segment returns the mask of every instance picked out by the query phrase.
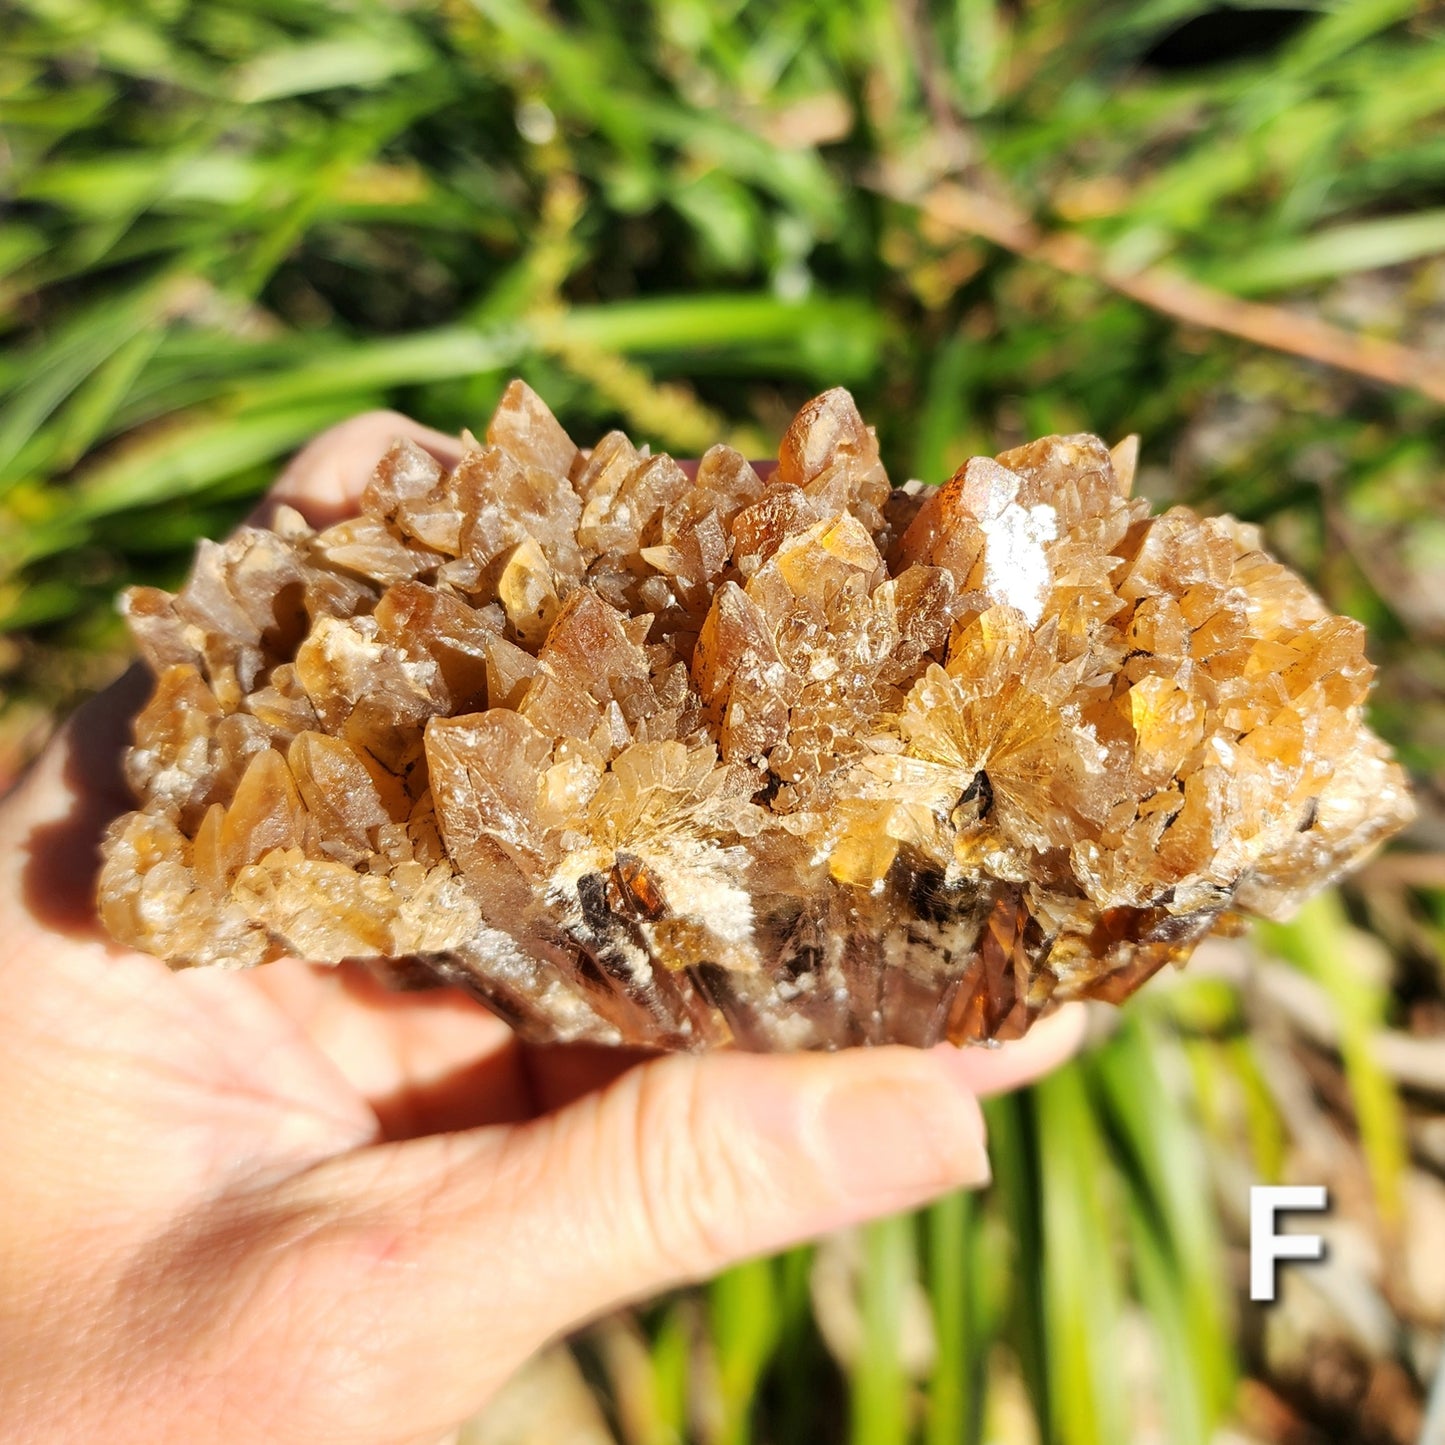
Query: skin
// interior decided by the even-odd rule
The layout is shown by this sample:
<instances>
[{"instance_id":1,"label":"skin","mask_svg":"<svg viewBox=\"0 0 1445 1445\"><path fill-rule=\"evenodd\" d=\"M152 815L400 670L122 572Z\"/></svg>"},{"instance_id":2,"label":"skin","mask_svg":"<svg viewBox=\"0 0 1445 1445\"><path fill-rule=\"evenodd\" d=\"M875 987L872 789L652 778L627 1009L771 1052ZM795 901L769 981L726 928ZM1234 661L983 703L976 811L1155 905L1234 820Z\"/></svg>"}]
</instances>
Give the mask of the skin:
<instances>
[{"instance_id":1,"label":"skin","mask_svg":"<svg viewBox=\"0 0 1445 1445\"><path fill-rule=\"evenodd\" d=\"M830 1056L641 1057L598 1050L526 1047L482 1007L452 990L391 994L360 970L282 961L251 972L182 971L111 944L97 926L92 898L103 826L128 806L118 762L147 681L134 671L75 715L0 808L0 1399L9 1438L31 1441L196 1442L247 1440L362 1445L436 1441L476 1409L538 1347L604 1311L811 1236L988 1180L980 1097L1029 1082L1073 1053L1083 1018L1075 1005L1042 1022L1025 1041L993 1050L879 1048ZM284 500L321 526L354 510L369 469L396 435L409 435L451 464L459 443L392 412L359 416L316 439L289 466L259 516Z\"/></svg>"}]
</instances>

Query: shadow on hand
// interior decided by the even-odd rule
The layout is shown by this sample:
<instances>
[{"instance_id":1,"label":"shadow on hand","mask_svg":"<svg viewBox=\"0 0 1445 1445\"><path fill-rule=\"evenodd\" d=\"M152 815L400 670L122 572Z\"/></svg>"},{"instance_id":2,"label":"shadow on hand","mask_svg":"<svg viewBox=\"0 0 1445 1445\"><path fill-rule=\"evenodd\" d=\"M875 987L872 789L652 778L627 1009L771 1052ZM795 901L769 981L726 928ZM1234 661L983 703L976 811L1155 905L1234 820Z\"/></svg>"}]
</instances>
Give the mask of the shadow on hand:
<instances>
[{"instance_id":1,"label":"shadow on hand","mask_svg":"<svg viewBox=\"0 0 1445 1445\"><path fill-rule=\"evenodd\" d=\"M560 1109L611 1084L618 1076L658 1055L647 1051L582 1044L530 1045L515 1041L515 1046L500 1049L421 1084L414 1083L387 1096L369 1100L387 1139L396 1140L495 1125L519 1123Z\"/></svg>"},{"instance_id":2,"label":"shadow on hand","mask_svg":"<svg viewBox=\"0 0 1445 1445\"><path fill-rule=\"evenodd\" d=\"M652 1050L584 1044L531 1043L477 993L456 984L441 984L431 971L397 969L402 960L345 960L339 964L309 966L334 979L334 985L356 1008L426 1026L428 1014L483 1014L506 1026L505 1041L429 1078L413 1078L392 1093L368 1098L388 1140L488 1126L521 1122L554 1111L609 1084L623 1072L658 1055ZM398 987L398 977L409 981Z\"/></svg>"},{"instance_id":3,"label":"shadow on hand","mask_svg":"<svg viewBox=\"0 0 1445 1445\"><path fill-rule=\"evenodd\" d=\"M131 740L131 723L151 692L151 678L142 665L134 664L110 686L85 703L65 725L51 746L60 749L59 783L68 806L62 815L35 826L21 845L28 855L21 876L22 900L33 917L45 927L69 937L85 940L104 936L96 909L96 886L101 863L101 843L109 823L135 805L123 776L123 756Z\"/></svg>"}]
</instances>

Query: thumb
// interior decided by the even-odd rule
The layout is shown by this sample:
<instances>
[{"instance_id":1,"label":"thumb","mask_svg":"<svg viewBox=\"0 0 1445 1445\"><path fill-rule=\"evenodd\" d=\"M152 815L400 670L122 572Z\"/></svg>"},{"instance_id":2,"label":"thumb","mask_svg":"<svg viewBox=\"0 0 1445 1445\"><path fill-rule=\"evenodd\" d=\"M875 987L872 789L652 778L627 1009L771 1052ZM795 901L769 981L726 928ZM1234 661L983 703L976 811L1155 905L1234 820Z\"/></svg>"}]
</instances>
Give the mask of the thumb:
<instances>
[{"instance_id":1,"label":"thumb","mask_svg":"<svg viewBox=\"0 0 1445 1445\"><path fill-rule=\"evenodd\" d=\"M543 1341L611 1307L848 1223L917 1205L947 1191L988 1181L984 1125L976 1096L941 1054L902 1048L879 1048L826 1055L668 1057L632 1069L602 1091L528 1124L378 1146L336 1159L291 1183L337 1224L307 1242L312 1268L302 1274L318 1307L302 1311L331 1341L308 1340L309 1358L350 1360L349 1381L326 1406L331 1418L349 1400L365 1412L372 1438L386 1438L375 1412L392 1402L425 1400L439 1430L470 1413L487 1393ZM369 1321L373 1341L340 1337ZM354 1394L356 1378L370 1382L364 1407Z\"/></svg>"}]
</instances>

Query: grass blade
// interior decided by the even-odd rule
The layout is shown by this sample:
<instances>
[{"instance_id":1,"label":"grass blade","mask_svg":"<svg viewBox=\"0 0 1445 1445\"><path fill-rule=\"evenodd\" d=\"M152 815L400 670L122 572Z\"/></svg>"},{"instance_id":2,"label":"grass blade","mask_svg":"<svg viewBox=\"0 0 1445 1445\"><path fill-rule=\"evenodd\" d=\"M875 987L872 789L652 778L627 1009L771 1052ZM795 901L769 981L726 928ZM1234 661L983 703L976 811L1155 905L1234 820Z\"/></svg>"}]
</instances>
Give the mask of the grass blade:
<instances>
[{"instance_id":1,"label":"grass blade","mask_svg":"<svg viewBox=\"0 0 1445 1445\"><path fill-rule=\"evenodd\" d=\"M960 1192L945 1197L925 1212L923 1219L928 1248L928 1285L938 1354L928 1385L925 1439L928 1445L960 1445L976 1437L979 1413L980 1341L988 1336L974 1298L979 1286L971 1256L979 1234L981 1208L976 1195Z\"/></svg>"},{"instance_id":2,"label":"grass blade","mask_svg":"<svg viewBox=\"0 0 1445 1445\"><path fill-rule=\"evenodd\" d=\"M1114 1445L1127 1438L1127 1414L1123 1378L1116 1362L1123 1290L1119 1269L1119 1243L1114 1225L1118 1203L1108 1154L1086 1091L1082 1069L1074 1064L1036 1085L1043 1208L1045 1329L1051 1401L1058 1402L1050 1414L1050 1445Z\"/></svg>"},{"instance_id":3,"label":"grass blade","mask_svg":"<svg viewBox=\"0 0 1445 1445\"><path fill-rule=\"evenodd\" d=\"M1396 265L1445 252L1445 210L1433 210L1412 215L1391 217L1335 228L1272 247L1257 249L1245 260L1210 269L1205 278L1218 287L1241 294L1252 294L1296 287L1316 281Z\"/></svg>"},{"instance_id":4,"label":"grass blade","mask_svg":"<svg viewBox=\"0 0 1445 1445\"><path fill-rule=\"evenodd\" d=\"M1223 1252L1200 1150L1198 1126L1177 1100L1178 1086L1188 1080L1187 1064L1177 1048L1160 1029L1148 1029L1136 1013L1089 1065L1102 1123L1118 1139L1130 1226L1131 1252L1144 1302L1159 1331L1165 1357L1164 1381L1177 1439L1204 1445L1232 1395L1236 1370L1229 1340Z\"/></svg>"},{"instance_id":5,"label":"grass blade","mask_svg":"<svg viewBox=\"0 0 1445 1445\"><path fill-rule=\"evenodd\" d=\"M389 33L333 35L262 53L251 60L237 73L232 91L235 100L248 105L338 88L372 89L389 80L416 72L428 64L431 56L412 29L399 27Z\"/></svg>"},{"instance_id":6,"label":"grass blade","mask_svg":"<svg viewBox=\"0 0 1445 1445\"><path fill-rule=\"evenodd\" d=\"M724 1415L715 1445L746 1445L751 1438L750 1420L759 1379L773 1349L779 1325L773 1264L766 1260L754 1260L729 1270L708 1286L709 1318L718 1372L718 1396Z\"/></svg>"},{"instance_id":7,"label":"grass blade","mask_svg":"<svg viewBox=\"0 0 1445 1445\"><path fill-rule=\"evenodd\" d=\"M149 285L104 309L82 312L49 343L35 350L18 386L4 399L4 413L0 420L0 494L23 475L13 466L46 421L87 379L151 324L159 308L159 289Z\"/></svg>"},{"instance_id":8,"label":"grass blade","mask_svg":"<svg viewBox=\"0 0 1445 1445\"><path fill-rule=\"evenodd\" d=\"M1392 1222L1400 1218L1402 1179L1408 1160L1403 1108L1396 1086L1376 1060L1372 1039L1383 1023L1389 996L1389 978L1376 967L1378 945L1352 927L1337 891L1320 895L1304 905L1290 924L1261 923L1259 933L1266 943L1321 984L1334 1004L1344 1064L1359 1131L1381 1217Z\"/></svg>"},{"instance_id":9,"label":"grass blade","mask_svg":"<svg viewBox=\"0 0 1445 1445\"><path fill-rule=\"evenodd\" d=\"M864 1267L862 1291L865 1346L850 1378L851 1398L850 1438L855 1445L905 1445L910 1433L910 1388L901 1357L900 1344L905 1299L915 1273L915 1233L913 1216L899 1215L864 1227Z\"/></svg>"}]
</instances>

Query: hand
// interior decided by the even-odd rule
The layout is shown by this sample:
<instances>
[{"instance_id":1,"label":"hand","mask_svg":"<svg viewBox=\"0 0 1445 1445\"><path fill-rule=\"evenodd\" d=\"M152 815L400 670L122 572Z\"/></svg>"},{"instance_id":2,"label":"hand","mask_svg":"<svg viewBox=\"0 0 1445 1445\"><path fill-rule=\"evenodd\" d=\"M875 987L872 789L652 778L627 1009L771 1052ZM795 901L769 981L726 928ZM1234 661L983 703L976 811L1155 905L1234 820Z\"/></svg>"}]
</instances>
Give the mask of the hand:
<instances>
[{"instance_id":1,"label":"hand","mask_svg":"<svg viewBox=\"0 0 1445 1445\"><path fill-rule=\"evenodd\" d=\"M100 830L127 806L118 760L148 681L134 672L75 714L0 811L0 1409L17 1441L256 1442L431 1442L468 1415L540 1344L615 1306L841 1225L912 1206L989 1177L978 1096L1019 1085L1058 1063L1076 1047L1082 1018L1076 1005L1041 1023L1025 1041L993 1051L874 1049L831 1055L637 1058L603 1050L525 1047L477 1003L450 990L394 995L349 966L328 970L288 959L251 972L182 971L109 943L95 924L93 894ZM372 465L397 434L409 435L451 465L458 443L393 413L373 413L332 429L301 453L272 492L322 525L353 508Z\"/></svg>"}]
</instances>

